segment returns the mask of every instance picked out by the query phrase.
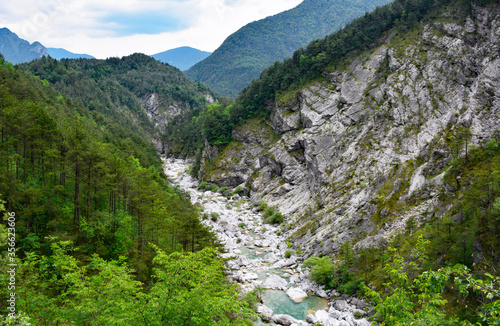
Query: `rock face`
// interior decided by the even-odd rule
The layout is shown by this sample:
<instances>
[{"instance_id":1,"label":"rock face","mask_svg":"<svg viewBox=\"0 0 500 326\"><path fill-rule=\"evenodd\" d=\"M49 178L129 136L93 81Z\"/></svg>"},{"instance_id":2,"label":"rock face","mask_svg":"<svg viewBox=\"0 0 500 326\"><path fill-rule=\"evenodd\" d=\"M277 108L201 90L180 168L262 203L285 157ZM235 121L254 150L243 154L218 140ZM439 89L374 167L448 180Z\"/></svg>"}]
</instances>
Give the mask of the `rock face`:
<instances>
[{"instance_id":1,"label":"rock face","mask_svg":"<svg viewBox=\"0 0 500 326\"><path fill-rule=\"evenodd\" d=\"M156 132L152 139L158 152L161 154L165 154L165 144L160 140L160 136L165 130L167 123L174 117L178 115L183 111L189 109L189 103L178 103L174 102L167 104L160 100L157 93L151 93L139 98L140 103L152 123L153 121Z\"/></svg>"},{"instance_id":2,"label":"rock face","mask_svg":"<svg viewBox=\"0 0 500 326\"><path fill-rule=\"evenodd\" d=\"M458 139L458 143L483 144L500 130L500 18L498 9L479 7L473 4L470 15L465 13L443 13L444 19L422 25L414 38L404 43L385 44L354 59L342 69L326 75L330 80L306 85L289 104L277 103L271 107L271 121L267 123L251 120L234 131L233 138L237 141L211 161L210 174L201 174L201 178L220 185L236 186L242 184L250 191L253 204L262 201L275 206L285 215L287 223L286 236L307 255L327 254L338 250L344 241L361 240L371 233L371 237L358 245L365 248L383 245L388 237L405 227L406 221L411 217L420 222L427 218L426 212L444 213L438 198L439 191L454 191L443 183L442 177L456 150L447 143L447 139ZM389 201L405 204L406 211L395 211ZM464 146L457 146L464 156Z\"/></svg>"}]
</instances>

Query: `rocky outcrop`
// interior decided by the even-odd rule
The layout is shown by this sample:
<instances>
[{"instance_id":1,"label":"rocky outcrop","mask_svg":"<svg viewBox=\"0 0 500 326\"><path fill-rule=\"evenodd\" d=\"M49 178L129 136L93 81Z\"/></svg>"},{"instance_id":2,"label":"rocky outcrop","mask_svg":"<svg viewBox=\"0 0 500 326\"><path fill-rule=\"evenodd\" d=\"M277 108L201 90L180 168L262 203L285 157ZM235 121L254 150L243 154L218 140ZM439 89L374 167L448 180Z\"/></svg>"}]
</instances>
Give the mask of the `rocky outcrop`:
<instances>
[{"instance_id":1,"label":"rocky outcrop","mask_svg":"<svg viewBox=\"0 0 500 326\"><path fill-rule=\"evenodd\" d=\"M367 248L384 245L391 236L404 228L409 217L421 222L433 214L443 214L447 209L440 206L439 191L454 191L441 180L457 149L460 156L465 153L464 144L482 145L500 130L500 18L498 9L482 8L472 4L471 13L449 12L443 14L443 19L422 24L412 39L384 44L355 58L343 68L325 75L330 80L311 84L303 88L290 103L276 103L271 109L271 120L266 123L254 119L234 131L233 138L237 141L210 162L210 172L200 177L215 183L233 186L242 184L250 191L253 203L264 201L277 207L286 217L285 235L307 255L328 254L337 250L345 241L360 242L356 247ZM404 204L406 210L398 210Z\"/></svg>"},{"instance_id":2,"label":"rocky outcrop","mask_svg":"<svg viewBox=\"0 0 500 326\"><path fill-rule=\"evenodd\" d=\"M177 102L167 101L161 98L158 93L150 93L138 98L140 103L149 119L154 125L155 129L155 133L152 138L158 153L165 154L167 145L161 140L161 135L164 134L166 126L171 119L185 111L190 109L190 104L186 102ZM213 104L216 100L210 93L206 92L207 93L202 93L208 104Z\"/></svg>"},{"instance_id":3,"label":"rocky outcrop","mask_svg":"<svg viewBox=\"0 0 500 326\"><path fill-rule=\"evenodd\" d=\"M164 132L164 129L167 124L169 120L178 115L183 111L189 109L190 107L188 103L168 102L161 100L160 96L156 93L151 93L139 98L141 106L143 107L150 120L152 121L159 132Z\"/></svg>"}]
</instances>

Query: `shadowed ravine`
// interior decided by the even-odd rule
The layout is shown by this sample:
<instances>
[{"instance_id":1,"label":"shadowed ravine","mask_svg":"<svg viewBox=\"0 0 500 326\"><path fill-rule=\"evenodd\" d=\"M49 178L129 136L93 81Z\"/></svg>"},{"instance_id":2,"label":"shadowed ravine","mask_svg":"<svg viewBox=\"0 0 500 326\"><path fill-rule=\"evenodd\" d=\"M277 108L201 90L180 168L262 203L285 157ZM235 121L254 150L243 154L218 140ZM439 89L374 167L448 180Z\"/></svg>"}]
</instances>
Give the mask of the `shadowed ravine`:
<instances>
[{"instance_id":1,"label":"shadowed ravine","mask_svg":"<svg viewBox=\"0 0 500 326\"><path fill-rule=\"evenodd\" d=\"M345 312L336 311L346 316L333 320L328 316L334 309L333 305L328 311L328 297L339 295L333 291L326 292L308 279L308 271L302 271L295 255L287 259L283 257L287 247L286 240L276 234L277 227L263 223L263 216L251 206L248 199L236 195L229 199L220 194L209 191L201 191L196 188L199 182L187 174L188 163L182 160L172 159L166 159L164 167L165 175L190 195L192 203L203 207L204 223L212 227L225 247L226 252L222 257L235 257L227 264L230 271L229 278L238 283L244 292L250 291L259 286L265 289L262 295L263 306L259 307L259 314L268 316L270 320L279 324L288 324L286 319L292 316L294 325L309 325L305 320L329 322L329 325L342 325L333 321L346 320L348 325L366 325L370 324L364 319L355 321L351 310L345 308ZM263 324L260 320L257 325Z\"/></svg>"}]
</instances>

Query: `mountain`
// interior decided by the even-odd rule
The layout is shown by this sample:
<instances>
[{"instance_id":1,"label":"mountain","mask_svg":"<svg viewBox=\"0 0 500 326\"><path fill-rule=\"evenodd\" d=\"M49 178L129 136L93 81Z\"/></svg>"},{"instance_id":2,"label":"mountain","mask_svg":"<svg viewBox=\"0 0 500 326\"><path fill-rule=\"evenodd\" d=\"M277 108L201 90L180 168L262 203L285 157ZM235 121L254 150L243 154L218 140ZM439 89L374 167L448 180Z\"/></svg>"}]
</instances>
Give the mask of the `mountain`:
<instances>
[{"instance_id":1,"label":"mountain","mask_svg":"<svg viewBox=\"0 0 500 326\"><path fill-rule=\"evenodd\" d=\"M294 51L315 39L321 38L337 30L353 19L362 15L366 12L374 9L378 6L386 4L390 0L348 0L344 1L336 0L305 0L295 8L273 16L248 24L227 38L219 48L209 57L195 65L186 72L189 78L206 83L215 91L224 96L234 97L266 68L275 62L291 56Z\"/></svg>"},{"instance_id":2,"label":"mountain","mask_svg":"<svg viewBox=\"0 0 500 326\"><path fill-rule=\"evenodd\" d=\"M48 50L44 46L38 42L35 42L31 44L27 41L20 38L17 35L6 28L0 28L0 53L4 56L5 60L13 64L17 64L31 61L35 59L41 58L43 56L48 56L49 54Z\"/></svg>"},{"instance_id":3,"label":"mountain","mask_svg":"<svg viewBox=\"0 0 500 326\"><path fill-rule=\"evenodd\" d=\"M22 314L1 315L2 322L29 325L164 325L167 319L171 325L251 325L257 314L252 309L255 301L244 300L238 287L228 281L216 236L200 219L200 210L190 202L189 195L182 192L166 178L159 158L149 137L135 126L143 121L134 121L121 129L116 116L134 115L127 107L132 100L113 78L100 78L98 85L115 105L109 108L105 97L99 98L90 80L83 74L54 59L46 57L36 61L49 71L50 79L64 81L70 86L76 84L73 94L62 94L48 82L0 59L0 123L2 134L0 149L0 213L11 220L0 223L1 247L15 248L15 254L0 253L0 263L15 262L15 271L28 285L2 290L2 296L11 291L13 300L23 309ZM109 71L123 69L125 74L130 70L145 68L159 70L163 69L186 79L178 69L162 64L145 55L135 55L122 59L87 62L86 68L105 77ZM0 309L7 312L9 304L0 302ZM179 291L179 285L187 280L189 284ZM137 147L138 140L145 138L146 142ZM72 62L75 67L86 61ZM106 106L98 107L98 99ZM92 99L85 102L85 96Z\"/></svg>"},{"instance_id":4,"label":"mountain","mask_svg":"<svg viewBox=\"0 0 500 326\"><path fill-rule=\"evenodd\" d=\"M135 141L134 146L144 147L161 132L169 120L185 111L195 110L215 101L211 91L204 85L192 82L177 69L157 61L149 56L137 53L132 55L119 58L109 58L105 60L95 59L68 59L63 62L47 57L28 63L22 64L21 67L53 85L59 92L90 109L95 119L99 121L107 117L109 124L115 132L124 135L131 133L130 127L143 137L129 137ZM157 141L157 149L160 153L165 150Z\"/></svg>"},{"instance_id":5,"label":"mountain","mask_svg":"<svg viewBox=\"0 0 500 326\"><path fill-rule=\"evenodd\" d=\"M243 92L226 111L235 126L230 134L234 140L226 146L206 143L193 169L200 180L219 187L240 188L250 194L252 203L270 217L278 210L285 218L278 220L281 234L287 237L289 250L317 267L311 269L311 277L329 288L350 294L370 292L368 287L380 291L369 298L376 300L374 321L397 325L420 323L430 325L459 325L457 319L494 324L495 317L489 307L500 303L500 296L491 294L487 301L463 279L472 272L487 280L497 279L500 262L500 102L500 65L498 29L500 25L500 7L497 1L443 0L439 1L398 0L350 23L342 30L299 50L290 58L269 68ZM425 300L413 305L414 300L430 294L441 302L435 305ZM471 301L460 301L464 294ZM409 306L400 305L402 298Z\"/></svg>"},{"instance_id":6,"label":"mountain","mask_svg":"<svg viewBox=\"0 0 500 326\"><path fill-rule=\"evenodd\" d=\"M212 53L203 51L190 47L185 46L173 49L163 52L152 55L152 57L161 62L166 63L178 68L183 71L189 69L195 64L208 57Z\"/></svg>"},{"instance_id":7,"label":"mountain","mask_svg":"<svg viewBox=\"0 0 500 326\"><path fill-rule=\"evenodd\" d=\"M49 55L53 58L57 60L63 59L76 59L80 58L93 59L94 57L90 55L84 54L76 54L61 48L47 48Z\"/></svg>"}]
</instances>

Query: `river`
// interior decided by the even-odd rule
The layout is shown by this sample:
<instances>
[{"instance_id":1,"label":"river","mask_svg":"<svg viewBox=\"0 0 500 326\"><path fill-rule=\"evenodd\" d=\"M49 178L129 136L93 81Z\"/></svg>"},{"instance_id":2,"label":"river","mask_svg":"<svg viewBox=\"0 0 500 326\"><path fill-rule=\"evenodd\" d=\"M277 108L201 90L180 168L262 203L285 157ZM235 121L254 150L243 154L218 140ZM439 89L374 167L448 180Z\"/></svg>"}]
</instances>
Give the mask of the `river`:
<instances>
[{"instance_id":1,"label":"river","mask_svg":"<svg viewBox=\"0 0 500 326\"><path fill-rule=\"evenodd\" d=\"M188 165L186 161L178 159L164 159L164 172L171 181L176 184L189 195L193 204L202 207L205 225L212 227L225 248L224 258L235 258L228 262L229 278L233 281L238 283L243 292L251 291L256 287L263 287L262 298L263 304L259 308L259 314L268 315L270 322L265 325L276 325L273 321L282 324L287 324L287 318L297 325L310 325L305 320L317 322L324 318L323 324L340 325L332 320L328 320L328 302L326 298L330 295L308 279L307 275L296 261L298 257L293 255L287 259L285 253L287 246L286 240L279 236L279 227L263 223L263 217L255 208L250 205L248 198L235 196L229 199L217 192L203 191L197 189L199 182L187 174ZM264 325L259 319L256 325Z\"/></svg>"}]
</instances>

